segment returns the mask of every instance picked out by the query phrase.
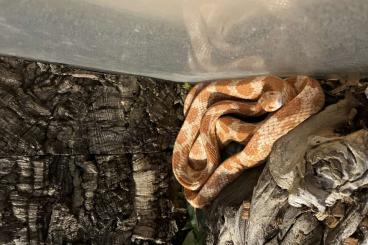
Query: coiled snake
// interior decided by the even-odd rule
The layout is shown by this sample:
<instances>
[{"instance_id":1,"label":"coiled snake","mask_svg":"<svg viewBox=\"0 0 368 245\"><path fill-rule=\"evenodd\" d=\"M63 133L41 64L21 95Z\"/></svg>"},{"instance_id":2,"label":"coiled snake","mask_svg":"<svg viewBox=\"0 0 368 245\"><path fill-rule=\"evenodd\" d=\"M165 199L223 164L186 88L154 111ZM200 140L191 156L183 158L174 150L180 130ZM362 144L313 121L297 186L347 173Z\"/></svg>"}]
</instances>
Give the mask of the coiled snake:
<instances>
[{"instance_id":1,"label":"coiled snake","mask_svg":"<svg viewBox=\"0 0 368 245\"><path fill-rule=\"evenodd\" d=\"M195 86L188 94L184 104L185 120L175 142L172 160L172 166L175 177L184 188L186 198L193 207L200 208L210 203L226 185L235 179L242 171L260 164L267 158L275 141L287 133L309 117L320 110L324 104L324 93L317 81L307 76L298 76L293 78L283 79L273 76L264 76L255 78L209 82L201 83ZM231 141L235 141L245 145L242 151L222 161L219 152ZM255 123L246 122L244 118L259 117L265 114L265 119Z\"/></svg>"}]
</instances>

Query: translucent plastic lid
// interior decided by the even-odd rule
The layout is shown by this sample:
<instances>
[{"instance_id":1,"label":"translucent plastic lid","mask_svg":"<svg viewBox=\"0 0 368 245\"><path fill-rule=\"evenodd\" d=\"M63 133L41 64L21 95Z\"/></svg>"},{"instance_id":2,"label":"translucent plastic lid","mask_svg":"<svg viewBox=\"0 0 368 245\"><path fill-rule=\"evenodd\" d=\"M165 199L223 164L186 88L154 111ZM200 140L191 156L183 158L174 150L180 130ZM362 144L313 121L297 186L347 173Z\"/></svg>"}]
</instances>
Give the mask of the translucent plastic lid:
<instances>
[{"instance_id":1,"label":"translucent plastic lid","mask_svg":"<svg viewBox=\"0 0 368 245\"><path fill-rule=\"evenodd\" d=\"M368 1L364 0L202 0L135 0L60 0L56 1L44 0L0 0L0 53L69 64L96 69L144 75L179 81L193 81L247 76L272 73L285 75L297 73L319 75L335 73L366 72L368 61Z\"/></svg>"}]
</instances>

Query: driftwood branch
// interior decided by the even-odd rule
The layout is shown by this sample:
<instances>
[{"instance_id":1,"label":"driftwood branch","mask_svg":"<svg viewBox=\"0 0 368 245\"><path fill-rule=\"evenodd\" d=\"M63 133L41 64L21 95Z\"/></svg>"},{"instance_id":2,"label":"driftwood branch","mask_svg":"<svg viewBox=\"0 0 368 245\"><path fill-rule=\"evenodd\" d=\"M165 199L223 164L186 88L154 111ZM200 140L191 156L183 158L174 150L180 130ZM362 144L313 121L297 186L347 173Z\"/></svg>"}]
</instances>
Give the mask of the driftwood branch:
<instances>
[{"instance_id":1,"label":"driftwood branch","mask_svg":"<svg viewBox=\"0 0 368 245\"><path fill-rule=\"evenodd\" d=\"M221 194L216 204L212 205L207 211L207 222L209 229L208 244L280 244L342 244L346 242L366 241L367 237L365 216L367 212L367 200L368 194L366 190L368 170L368 131L364 129L345 134L342 129L350 124L357 112L360 102L348 95L347 98L327 107L323 111L309 119L282 138L275 144L268 161L255 186L254 177L249 179L249 173L242 176ZM247 195L236 196L242 188ZM254 187L253 196L249 198L249 190ZM225 201L221 196L228 196Z\"/></svg>"}]
</instances>

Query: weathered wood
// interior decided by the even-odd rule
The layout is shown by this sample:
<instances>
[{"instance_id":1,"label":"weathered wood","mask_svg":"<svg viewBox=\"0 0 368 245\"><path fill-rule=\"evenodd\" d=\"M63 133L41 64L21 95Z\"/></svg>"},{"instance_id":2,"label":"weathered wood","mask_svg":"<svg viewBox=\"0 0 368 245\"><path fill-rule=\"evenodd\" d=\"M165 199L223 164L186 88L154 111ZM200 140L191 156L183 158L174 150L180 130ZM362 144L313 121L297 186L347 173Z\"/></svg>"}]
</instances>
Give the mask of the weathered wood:
<instances>
[{"instance_id":1,"label":"weathered wood","mask_svg":"<svg viewBox=\"0 0 368 245\"><path fill-rule=\"evenodd\" d=\"M347 239L361 241L367 240L366 229L362 223L367 212L366 205L366 176L368 172L368 130L358 130L366 125L367 98L361 96L360 89L356 96L347 95L347 98L329 106L323 111L307 120L278 141L275 145L255 188L254 179L250 179L245 173L220 194L229 198L219 200L208 209L206 222L209 228L207 244L329 244L342 244ZM242 204L243 200L251 202L250 213ZM342 205L348 211L337 212L336 205ZM254 186L253 196L249 198L249 192ZM244 215L245 211L250 214ZM332 228L331 219L334 223Z\"/></svg>"}]
</instances>

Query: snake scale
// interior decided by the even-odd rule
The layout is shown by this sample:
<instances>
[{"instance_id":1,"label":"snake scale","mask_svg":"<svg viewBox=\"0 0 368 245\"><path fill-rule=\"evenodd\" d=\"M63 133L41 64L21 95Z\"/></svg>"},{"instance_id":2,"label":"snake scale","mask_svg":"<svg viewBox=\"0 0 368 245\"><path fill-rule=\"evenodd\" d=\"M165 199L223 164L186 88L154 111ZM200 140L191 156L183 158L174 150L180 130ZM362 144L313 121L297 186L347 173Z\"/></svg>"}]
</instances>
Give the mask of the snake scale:
<instances>
[{"instance_id":1,"label":"snake scale","mask_svg":"<svg viewBox=\"0 0 368 245\"><path fill-rule=\"evenodd\" d=\"M185 120L175 142L172 160L172 166L175 177L184 188L186 200L194 207L201 208L210 203L226 185L233 181L242 171L261 164L271 152L272 146L276 140L280 138L323 107L324 103L324 92L317 81L307 76L300 76L284 79L274 76L263 76L254 78L208 82L199 83L189 92L185 100L184 107ZM223 160L220 154L222 149L232 141L243 144L244 148L239 152Z\"/></svg>"}]
</instances>

